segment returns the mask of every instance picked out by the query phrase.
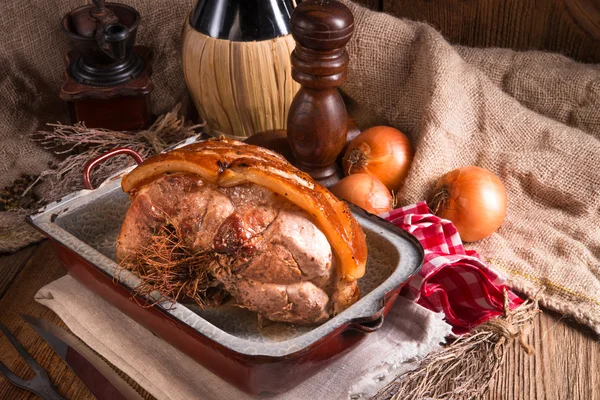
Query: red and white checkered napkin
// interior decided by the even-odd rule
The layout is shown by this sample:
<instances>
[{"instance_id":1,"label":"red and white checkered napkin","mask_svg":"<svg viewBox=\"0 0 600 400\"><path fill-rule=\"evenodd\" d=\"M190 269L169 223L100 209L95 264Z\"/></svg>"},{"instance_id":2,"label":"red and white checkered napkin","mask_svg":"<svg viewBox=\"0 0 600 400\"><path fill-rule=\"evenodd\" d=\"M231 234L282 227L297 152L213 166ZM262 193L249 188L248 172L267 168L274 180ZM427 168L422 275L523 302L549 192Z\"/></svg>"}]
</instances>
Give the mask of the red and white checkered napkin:
<instances>
[{"instance_id":1,"label":"red and white checkered napkin","mask_svg":"<svg viewBox=\"0 0 600 400\"><path fill-rule=\"evenodd\" d=\"M458 233L452 222L440 218L430 213L425 201L393 210L380 216L413 235L419 240L424 249L425 255L423 269L408 284L408 297L413 299L421 305L432 310L445 313L447 322L454 326L454 333L463 333L492 317L502 314L504 305L504 289L507 289L511 309L524 301L505 287L505 277L485 264L477 252L465 249Z\"/></svg>"}]
</instances>

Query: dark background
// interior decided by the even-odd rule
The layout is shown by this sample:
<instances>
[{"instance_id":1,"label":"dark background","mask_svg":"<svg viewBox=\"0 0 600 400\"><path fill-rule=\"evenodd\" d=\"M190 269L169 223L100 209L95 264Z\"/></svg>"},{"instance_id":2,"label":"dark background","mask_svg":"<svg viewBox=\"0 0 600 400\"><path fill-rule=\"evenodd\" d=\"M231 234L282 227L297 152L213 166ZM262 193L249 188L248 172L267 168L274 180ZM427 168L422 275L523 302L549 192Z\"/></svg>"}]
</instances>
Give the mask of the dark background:
<instances>
[{"instance_id":1,"label":"dark background","mask_svg":"<svg viewBox=\"0 0 600 400\"><path fill-rule=\"evenodd\" d=\"M594 63L600 63L600 0L354 0L367 6L372 9L382 11L398 17L427 22L439 30L451 43L474 47L501 47L519 50L541 50L561 53L578 61Z\"/></svg>"}]
</instances>

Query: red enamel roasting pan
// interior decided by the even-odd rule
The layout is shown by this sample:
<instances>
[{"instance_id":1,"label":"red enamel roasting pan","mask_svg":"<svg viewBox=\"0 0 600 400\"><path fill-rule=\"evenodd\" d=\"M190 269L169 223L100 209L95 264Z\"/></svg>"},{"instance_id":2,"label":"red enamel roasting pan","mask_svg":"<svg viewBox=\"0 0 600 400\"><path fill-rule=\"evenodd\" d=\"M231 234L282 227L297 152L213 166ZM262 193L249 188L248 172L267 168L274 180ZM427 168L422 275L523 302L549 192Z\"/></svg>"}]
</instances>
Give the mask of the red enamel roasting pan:
<instances>
[{"instance_id":1,"label":"red enamel roasting pan","mask_svg":"<svg viewBox=\"0 0 600 400\"><path fill-rule=\"evenodd\" d=\"M115 252L116 239L129 206L129 197L121 189L121 177L129 170L125 170L105 182L96 189L79 191L45 207L29 218L29 222L49 238L53 244L62 263L70 275L125 314L226 381L251 394L284 392L319 371L344 353L349 351L370 333L382 326L402 287L420 270L423 260L423 249L414 237L384 220L352 206L352 212L366 234L369 254L365 276L359 280L361 298L349 308L321 325L313 327L296 327L283 323L273 323L266 326L259 325L256 315L247 310L228 305L203 310L191 305L171 302L144 308L134 301L132 291L140 281L133 273L117 271ZM131 149L120 149L103 156L88 165L85 172L86 181L89 186L89 174L94 165L116 154L136 155Z\"/></svg>"}]
</instances>

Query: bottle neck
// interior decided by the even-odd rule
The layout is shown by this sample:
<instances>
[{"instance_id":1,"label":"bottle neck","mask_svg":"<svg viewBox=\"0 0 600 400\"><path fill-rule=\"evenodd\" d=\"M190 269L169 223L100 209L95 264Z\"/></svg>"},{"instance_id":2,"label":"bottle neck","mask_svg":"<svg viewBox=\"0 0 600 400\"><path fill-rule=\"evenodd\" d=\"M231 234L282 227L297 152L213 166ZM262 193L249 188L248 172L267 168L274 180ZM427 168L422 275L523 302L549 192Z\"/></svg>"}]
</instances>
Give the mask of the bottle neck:
<instances>
[{"instance_id":1,"label":"bottle neck","mask_svg":"<svg viewBox=\"0 0 600 400\"><path fill-rule=\"evenodd\" d=\"M266 40L290 34L290 21L295 2L291 0L199 0L190 16L190 25L196 30L203 34L214 38L235 41L255 41Z\"/></svg>"}]
</instances>

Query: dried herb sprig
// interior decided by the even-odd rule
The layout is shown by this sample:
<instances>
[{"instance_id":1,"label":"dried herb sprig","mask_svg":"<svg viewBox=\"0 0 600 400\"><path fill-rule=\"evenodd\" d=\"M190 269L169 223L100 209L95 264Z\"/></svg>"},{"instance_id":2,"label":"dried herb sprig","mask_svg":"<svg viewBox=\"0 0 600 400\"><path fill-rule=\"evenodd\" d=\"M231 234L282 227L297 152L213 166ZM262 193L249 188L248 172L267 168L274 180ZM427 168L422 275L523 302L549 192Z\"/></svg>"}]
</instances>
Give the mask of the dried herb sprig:
<instances>
[{"instance_id":1,"label":"dried herb sprig","mask_svg":"<svg viewBox=\"0 0 600 400\"><path fill-rule=\"evenodd\" d=\"M500 368L504 359L507 345L517 341L527 354L531 355L535 353L534 348L526 342L533 319L539 314L538 299L539 293L514 310L509 309L508 297L505 291L504 315L490 320L477 327L470 333L459 337L446 347L431 353L421 360L417 369L398 377L375 396L373 400L396 400L429 398L449 400L479 398L489 390L489 384Z\"/></svg>"},{"instance_id":2,"label":"dried herb sprig","mask_svg":"<svg viewBox=\"0 0 600 400\"><path fill-rule=\"evenodd\" d=\"M140 278L141 284L134 289L134 294L149 298L151 293L158 292L162 296L158 300L146 302L143 306L150 307L160 302L171 301L173 305L179 300L192 300L202 308L209 306L220 304L227 295L214 275L224 268L228 268L229 257L211 250L199 252L195 252L185 245L181 232L174 224L167 222L158 229L152 236L148 245L141 248L134 254L121 262L120 267L130 271Z\"/></svg>"},{"instance_id":3,"label":"dried herb sprig","mask_svg":"<svg viewBox=\"0 0 600 400\"><path fill-rule=\"evenodd\" d=\"M191 124L180 114L181 104L177 104L173 110L159 117L153 125L146 130L136 132L118 131L96 128L88 128L82 121L74 125L52 124L47 124L53 131L40 131L32 136L32 140L38 142L46 149L51 150L58 155L68 155L66 158L42 173L39 177L25 192L26 193L41 180L49 183L49 188L42 193L41 203L55 200L71 192L83 188L82 172L85 164L97 156L117 147L126 147L136 150L144 159L160 152L169 146L196 134L197 129L201 128L205 124ZM133 160L124 156L116 156L99 165L94 172L92 179L95 185L99 184L112 174L133 164Z\"/></svg>"}]
</instances>

